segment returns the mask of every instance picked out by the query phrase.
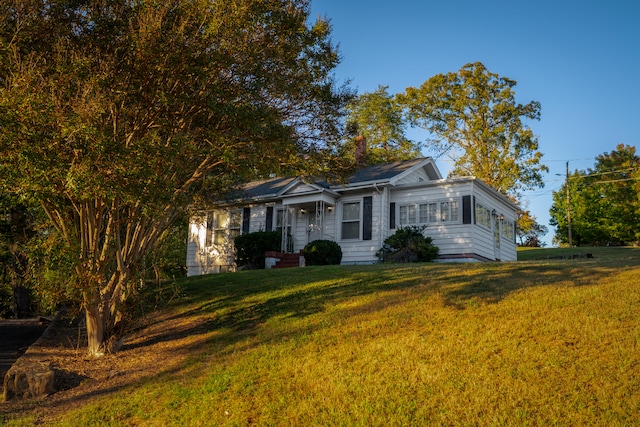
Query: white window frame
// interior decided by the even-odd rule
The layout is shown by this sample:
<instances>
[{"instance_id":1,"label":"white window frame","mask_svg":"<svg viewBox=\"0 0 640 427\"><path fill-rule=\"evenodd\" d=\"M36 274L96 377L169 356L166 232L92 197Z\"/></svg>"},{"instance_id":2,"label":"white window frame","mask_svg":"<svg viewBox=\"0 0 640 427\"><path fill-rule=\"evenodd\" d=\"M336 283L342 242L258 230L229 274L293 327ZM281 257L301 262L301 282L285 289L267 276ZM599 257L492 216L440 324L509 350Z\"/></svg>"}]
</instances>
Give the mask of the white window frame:
<instances>
[{"instance_id":1,"label":"white window frame","mask_svg":"<svg viewBox=\"0 0 640 427\"><path fill-rule=\"evenodd\" d=\"M418 222L418 209L416 204L405 204L399 206L399 220L400 224L405 225L416 225Z\"/></svg>"},{"instance_id":2,"label":"white window frame","mask_svg":"<svg viewBox=\"0 0 640 427\"><path fill-rule=\"evenodd\" d=\"M452 198L448 199L441 199L424 202L408 203L397 203L397 210L398 226L402 227L416 225L451 224L457 224L461 223L461 216L460 211L461 201L457 198ZM446 215L443 213L446 208Z\"/></svg>"},{"instance_id":3,"label":"white window frame","mask_svg":"<svg viewBox=\"0 0 640 427\"><path fill-rule=\"evenodd\" d=\"M502 237L507 240L511 241L515 241L514 225L514 221L506 220L506 219L502 221Z\"/></svg>"},{"instance_id":4,"label":"white window frame","mask_svg":"<svg viewBox=\"0 0 640 427\"><path fill-rule=\"evenodd\" d=\"M242 209L221 209L211 211L207 216L205 244L208 247L225 245L231 241L237 236L241 234L242 224Z\"/></svg>"},{"instance_id":5,"label":"white window frame","mask_svg":"<svg viewBox=\"0 0 640 427\"><path fill-rule=\"evenodd\" d=\"M341 203L340 212L340 236L341 240L354 241L362 239L362 226L361 228L362 220L362 202L361 198L356 200L346 200ZM345 219L345 205L358 205L358 219ZM357 224L357 237L344 237L345 233L345 224Z\"/></svg>"},{"instance_id":6,"label":"white window frame","mask_svg":"<svg viewBox=\"0 0 640 427\"><path fill-rule=\"evenodd\" d=\"M438 202L430 202L426 203L422 203L418 205L419 215L419 224L433 224L438 222L439 215L438 214L439 210L439 206ZM423 221L423 218L426 218L426 221Z\"/></svg>"},{"instance_id":7,"label":"white window frame","mask_svg":"<svg viewBox=\"0 0 640 427\"><path fill-rule=\"evenodd\" d=\"M492 220L491 209L488 208L480 202L476 202L475 209L475 224L481 226L490 230L492 229Z\"/></svg>"}]
</instances>

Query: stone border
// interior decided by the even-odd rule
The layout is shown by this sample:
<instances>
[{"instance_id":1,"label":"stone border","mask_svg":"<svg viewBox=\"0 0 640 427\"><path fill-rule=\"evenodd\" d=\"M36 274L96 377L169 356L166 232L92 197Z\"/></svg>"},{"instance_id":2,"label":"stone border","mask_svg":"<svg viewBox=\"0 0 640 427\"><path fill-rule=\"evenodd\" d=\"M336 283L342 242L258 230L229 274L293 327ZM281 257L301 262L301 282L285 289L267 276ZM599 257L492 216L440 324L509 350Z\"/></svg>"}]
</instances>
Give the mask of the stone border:
<instances>
[{"instance_id":1,"label":"stone border","mask_svg":"<svg viewBox=\"0 0 640 427\"><path fill-rule=\"evenodd\" d=\"M37 353L37 349L43 346L45 341L52 335L53 328L57 327L66 311L64 308L58 312L39 338L14 362L5 375L3 385L2 403L15 399L21 399L40 398L45 397L55 392L55 372L50 362L41 360Z\"/></svg>"}]
</instances>

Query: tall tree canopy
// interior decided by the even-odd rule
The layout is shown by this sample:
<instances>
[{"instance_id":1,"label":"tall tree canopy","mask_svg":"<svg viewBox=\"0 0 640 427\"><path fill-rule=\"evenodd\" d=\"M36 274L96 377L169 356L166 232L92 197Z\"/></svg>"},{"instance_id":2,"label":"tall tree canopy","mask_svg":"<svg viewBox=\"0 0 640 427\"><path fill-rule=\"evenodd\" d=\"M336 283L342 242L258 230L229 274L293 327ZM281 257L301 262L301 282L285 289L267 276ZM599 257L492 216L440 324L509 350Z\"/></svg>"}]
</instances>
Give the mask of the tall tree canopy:
<instances>
[{"instance_id":1,"label":"tall tree canopy","mask_svg":"<svg viewBox=\"0 0 640 427\"><path fill-rule=\"evenodd\" d=\"M640 243L640 159L634 146L619 144L614 151L597 156L594 168L583 171L577 170L570 174L567 181L558 191L553 193L553 204L550 210L550 224L556 228L555 240L561 243L568 243L567 184L569 188L569 196L572 238L572 243L578 246L585 245L627 245Z\"/></svg>"},{"instance_id":2,"label":"tall tree canopy","mask_svg":"<svg viewBox=\"0 0 640 427\"><path fill-rule=\"evenodd\" d=\"M420 145L408 139L405 133L407 125L401 108L395 103L393 96L389 94L387 86L379 86L375 92L361 94L347 105L347 114L346 125L348 138L343 147L344 157L353 158L356 151L355 144L355 138L362 135L366 142L366 164L370 165L402 160L412 159L420 156Z\"/></svg>"},{"instance_id":3,"label":"tall tree canopy","mask_svg":"<svg viewBox=\"0 0 640 427\"><path fill-rule=\"evenodd\" d=\"M27 194L42 204L50 222L73 255L73 279L67 284L80 294L86 315L90 354L117 350L127 315L126 304L137 292L135 274L143 255L156 245L164 232L189 207L204 188L213 194L231 181L288 170L317 173L340 170L329 155L336 150L325 142L339 141L338 128L341 111L350 96L347 89L337 87L331 75L340 58L330 39L330 25L322 18L309 25L309 6L306 0L61 0L6 0L0 6L0 172L10 183L12 193Z\"/></svg>"},{"instance_id":4,"label":"tall tree canopy","mask_svg":"<svg viewBox=\"0 0 640 427\"><path fill-rule=\"evenodd\" d=\"M397 97L398 101L405 109L411 123L430 132L433 138L432 142L443 152L448 152L454 162L453 175L472 175L481 179L502 193L514 196L522 189L529 189L543 186L542 172L549 170L541 162L542 154L538 151L538 140L523 119L540 120L540 104L534 100L524 105L516 103L514 89L517 81L489 72L481 62L466 64L456 73L439 74L430 78L418 88L411 87Z\"/></svg>"}]
</instances>

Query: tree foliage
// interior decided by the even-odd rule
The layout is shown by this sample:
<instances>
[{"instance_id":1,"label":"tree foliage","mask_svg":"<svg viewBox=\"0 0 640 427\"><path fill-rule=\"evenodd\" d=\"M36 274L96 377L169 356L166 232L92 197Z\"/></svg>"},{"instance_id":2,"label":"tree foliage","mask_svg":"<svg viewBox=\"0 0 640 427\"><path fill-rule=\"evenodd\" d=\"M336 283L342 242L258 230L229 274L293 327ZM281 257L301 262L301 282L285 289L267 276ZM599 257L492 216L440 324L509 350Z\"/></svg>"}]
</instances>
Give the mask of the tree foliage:
<instances>
[{"instance_id":1,"label":"tree foliage","mask_svg":"<svg viewBox=\"0 0 640 427\"><path fill-rule=\"evenodd\" d=\"M489 72L481 62L466 64L456 73L439 74L430 78L418 88L410 87L396 98L405 110L411 123L428 131L432 136L432 141L440 151L449 153L454 163L453 175L461 176L470 175L476 176L502 193L514 196L522 189L529 189L543 186L542 173L548 169L541 162L542 154L538 150L538 140L524 120L540 120L540 102L532 101L524 105L516 102L514 88L517 81Z\"/></svg>"},{"instance_id":2,"label":"tree foliage","mask_svg":"<svg viewBox=\"0 0 640 427\"><path fill-rule=\"evenodd\" d=\"M567 197L567 185L569 186L571 227L573 244L578 246L591 245L627 245L640 243L640 158L636 153L636 147L620 144L613 151L597 156L594 168L583 171L577 170L569 175L568 180L558 191L553 193L553 204L550 210L551 225L555 227L555 240L561 243L568 243Z\"/></svg>"},{"instance_id":3,"label":"tree foliage","mask_svg":"<svg viewBox=\"0 0 640 427\"><path fill-rule=\"evenodd\" d=\"M205 190L210 197L238 180L285 171L317 173L341 171L341 164L328 155L336 150L327 144L338 140L339 117L350 94L347 89L337 87L330 73L340 60L330 38L330 26L324 19L308 25L309 5L305 0L196 0L192 1L66 0L55 2L37 0L9 0L0 4L0 173L9 181L12 191L31 195L43 208L62 243L61 253L72 254L74 274L66 287L81 296L87 320L90 354L117 350L127 320L126 303L138 293L136 275L146 254L156 246L165 232Z\"/></svg>"},{"instance_id":4,"label":"tree foliage","mask_svg":"<svg viewBox=\"0 0 640 427\"><path fill-rule=\"evenodd\" d=\"M386 163L401 160L408 160L421 156L419 144L408 139L405 134L407 125L402 110L395 102L393 96L389 94L387 86L379 86L376 91L359 95L347 105L347 112L346 125L348 138L342 149L344 157L353 158L356 151L354 139L358 136L364 136L366 143L366 165Z\"/></svg>"},{"instance_id":5,"label":"tree foliage","mask_svg":"<svg viewBox=\"0 0 640 427\"><path fill-rule=\"evenodd\" d=\"M545 243L540 239L548 233L548 228L544 225L537 222L537 217L531 214L529 210L518 211L516 231L519 241L519 246L536 247L540 247L545 246Z\"/></svg>"}]
</instances>

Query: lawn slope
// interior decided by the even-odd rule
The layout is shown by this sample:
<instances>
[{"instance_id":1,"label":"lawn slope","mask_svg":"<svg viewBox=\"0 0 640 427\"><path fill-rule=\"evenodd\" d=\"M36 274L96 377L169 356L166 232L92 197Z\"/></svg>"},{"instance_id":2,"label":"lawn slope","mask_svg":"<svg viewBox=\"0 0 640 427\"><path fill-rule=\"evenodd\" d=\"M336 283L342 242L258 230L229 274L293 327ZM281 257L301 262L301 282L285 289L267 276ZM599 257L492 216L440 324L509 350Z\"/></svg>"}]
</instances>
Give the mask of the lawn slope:
<instances>
[{"instance_id":1,"label":"lawn slope","mask_svg":"<svg viewBox=\"0 0 640 427\"><path fill-rule=\"evenodd\" d=\"M288 270L254 271L192 278L178 284L176 295L164 309L146 316L146 323L125 346L121 356L140 348L156 353L170 344L174 363L159 364L157 371L127 385L103 392L46 422L61 425L297 425L301 426L514 425L637 425L640 421L640 249L612 248L598 251L593 259L544 259L507 263L389 265L338 267L311 267ZM28 418L4 421L15 424L30 422Z\"/></svg>"}]
</instances>

